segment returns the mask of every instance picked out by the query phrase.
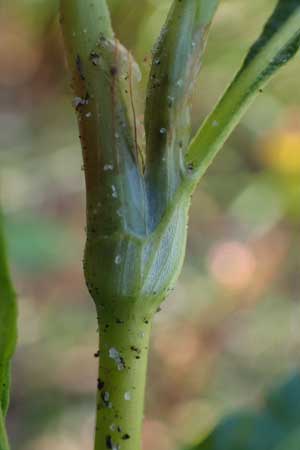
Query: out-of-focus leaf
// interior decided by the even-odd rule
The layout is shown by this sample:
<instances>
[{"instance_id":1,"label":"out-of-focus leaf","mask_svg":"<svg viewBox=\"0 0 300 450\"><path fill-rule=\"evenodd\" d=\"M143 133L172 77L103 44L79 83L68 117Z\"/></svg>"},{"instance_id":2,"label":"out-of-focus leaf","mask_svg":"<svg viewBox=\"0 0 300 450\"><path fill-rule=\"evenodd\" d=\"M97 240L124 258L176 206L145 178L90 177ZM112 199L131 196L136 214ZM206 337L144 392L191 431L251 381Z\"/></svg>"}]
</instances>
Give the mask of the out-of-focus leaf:
<instances>
[{"instance_id":1,"label":"out-of-focus leaf","mask_svg":"<svg viewBox=\"0 0 300 450\"><path fill-rule=\"evenodd\" d=\"M37 273L48 270L57 270L79 257L80 252L76 253L76 244L75 239L69 231L63 224L57 223L50 219L46 220L39 216L18 215L18 216L8 218L7 222L6 233L9 250L12 258L17 267L23 270L36 272Z\"/></svg>"},{"instance_id":2,"label":"out-of-focus leaf","mask_svg":"<svg viewBox=\"0 0 300 450\"><path fill-rule=\"evenodd\" d=\"M5 417L7 412L9 400L10 378L10 362L15 349L16 339L16 320L17 314L15 296L8 269L4 242L2 230L2 218L0 214L0 450L4 450L8 449L8 443L5 428Z\"/></svg>"},{"instance_id":3,"label":"out-of-focus leaf","mask_svg":"<svg viewBox=\"0 0 300 450\"><path fill-rule=\"evenodd\" d=\"M297 429L297 430L293 432L277 447L276 446L276 450L299 450L300 440L300 429Z\"/></svg>"},{"instance_id":4,"label":"out-of-focus leaf","mask_svg":"<svg viewBox=\"0 0 300 450\"><path fill-rule=\"evenodd\" d=\"M255 411L238 413L222 421L215 429L205 440L199 444L184 450L299 450L300 446L300 374L295 374L288 382L272 392L267 396L263 407L255 413Z\"/></svg>"}]
</instances>

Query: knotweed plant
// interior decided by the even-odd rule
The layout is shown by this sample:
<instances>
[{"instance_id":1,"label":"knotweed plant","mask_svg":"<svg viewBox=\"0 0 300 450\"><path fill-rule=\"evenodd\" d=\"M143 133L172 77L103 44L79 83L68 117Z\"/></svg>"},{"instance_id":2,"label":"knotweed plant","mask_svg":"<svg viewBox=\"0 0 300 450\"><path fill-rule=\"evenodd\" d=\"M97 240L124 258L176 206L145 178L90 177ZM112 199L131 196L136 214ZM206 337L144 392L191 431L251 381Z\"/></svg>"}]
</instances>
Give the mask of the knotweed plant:
<instances>
[{"instance_id":1,"label":"knotweed plant","mask_svg":"<svg viewBox=\"0 0 300 450\"><path fill-rule=\"evenodd\" d=\"M174 285L182 267L185 251L189 208L192 194L211 162L254 98L277 70L293 57L300 45L300 0L279 0L260 37L251 48L240 70L212 112L206 119L197 133L191 139L190 120L190 101L201 66L210 25L220 0L173 0L169 13L153 52L153 58L146 95L144 121L144 141L139 138L133 103L133 79L139 76L138 67L132 56L116 38L111 25L109 10L105 0L60 0L61 22L74 92L73 102L78 116L86 182L86 201L87 235L84 259L84 271L88 290L95 303L99 322L100 343L95 450L140 450L140 446L149 338L153 316ZM7 450L8 444L2 430L0 450ZM0 342L0 355L4 361L11 351L3 350ZM4 399L2 415L6 415L6 403ZM8 350L12 341L8 339Z\"/></svg>"}]
</instances>

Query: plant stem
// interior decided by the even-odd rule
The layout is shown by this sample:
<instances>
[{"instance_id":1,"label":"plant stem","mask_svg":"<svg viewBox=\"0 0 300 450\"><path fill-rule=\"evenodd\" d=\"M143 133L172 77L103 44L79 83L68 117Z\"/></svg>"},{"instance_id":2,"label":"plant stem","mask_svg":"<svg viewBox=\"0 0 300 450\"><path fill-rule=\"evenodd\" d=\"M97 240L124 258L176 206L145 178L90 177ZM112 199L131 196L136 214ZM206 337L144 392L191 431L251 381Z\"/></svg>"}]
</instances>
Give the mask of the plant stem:
<instances>
[{"instance_id":1,"label":"plant stem","mask_svg":"<svg viewBox=\"0 0 300 450\"><path fill-rule=\"evenodd\" d=\"M101 316L99 328L100 332L100 352L98 388L95 450L139 450L141 446L141 433L143 414L149 339L151 328L151 323L139 314L128 313L125 317L110 319Z\"/></svg>"}]
</instances>

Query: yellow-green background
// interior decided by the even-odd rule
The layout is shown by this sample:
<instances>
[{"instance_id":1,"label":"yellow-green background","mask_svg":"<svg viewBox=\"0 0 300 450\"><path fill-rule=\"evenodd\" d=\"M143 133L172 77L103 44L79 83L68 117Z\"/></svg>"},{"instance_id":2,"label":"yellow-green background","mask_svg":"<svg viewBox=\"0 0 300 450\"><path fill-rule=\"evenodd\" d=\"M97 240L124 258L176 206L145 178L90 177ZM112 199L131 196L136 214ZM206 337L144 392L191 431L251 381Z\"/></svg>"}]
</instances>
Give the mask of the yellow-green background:
<instances>
[{"instance_id":1,"label":"yellow-green background","mask_svg":"<svg viewBox=\"0 0 300 450\"><path fill-rule=\"evenodd\" d=\"M144 450L173 450L181 443L187 443L207 432L222 416L241 406L258 404L263 391L298 365L300 353L300 89L300 55L297 55L256 101L203 180L195 196L192 209L186 262L176 289L157 316L152 341L144 438ZM9 429L14 450L79 450L92 448L97 361L93 356L97 349L96 320L92 303L84 286L81 263L84 240L84 189L81 156L56 11L58 2L52 0L3 0L0 8L0 183L10 255L19 298L19 345L14 363L12 400L9 418ZM193 126L195 130L227 85L274 4L274 0L222 0L213 26L201 76L193 100ZM111 0L110 4L117 36L134 54L141 66L144 76L141 88L143 92L150 59L151 49L170 4L169 0Z\"/></svg>"}]
</instances>

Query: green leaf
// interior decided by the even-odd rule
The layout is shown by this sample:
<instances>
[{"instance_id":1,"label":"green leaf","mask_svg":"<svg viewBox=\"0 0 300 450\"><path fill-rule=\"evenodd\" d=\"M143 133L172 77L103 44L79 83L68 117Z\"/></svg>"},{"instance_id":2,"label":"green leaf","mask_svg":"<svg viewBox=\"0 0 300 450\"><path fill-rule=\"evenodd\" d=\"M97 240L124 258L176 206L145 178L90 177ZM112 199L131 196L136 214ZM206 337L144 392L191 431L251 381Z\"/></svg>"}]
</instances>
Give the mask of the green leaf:
<instances>
[{"instance_id":1,"label":"green leaf","mask_svg":"<svg viewBox=\"0 0 300 450\"><path fill-rule=\"evenodd\" d=\"M145 116L146 148L146 176L150 192L154 194L151 199L151 205L154 215L160 217L179 185L184 166L183 161L183 151L187 146L190 139L190 101L194 85L198 77L206 44L211 21L220 0L174 0L160 36L153 51L153 61L148 86Z\"/></svg>"},{"instance_id":2,"label":"green leaf","mask_svg":"<svg viewBox=\"0 0 300 450\"><path fill-rule=\"evenodd\" d=\"M260 37L251 48L240 70L227 90L213 111L206 120L193 139L186 155L186 164L194 167L195 185L207 169L210 164L257 94L267 83L272 76L295 55L300 46L300 2L296 0L279 0L272 15L266 24Z\"/></svg>"},{"instance_id":3,"label":"green leaf","mask_svg":"<svg viewBox=\"0 0 300 450\"><path fill-rule=\"evenodd\" d=\"M300 446L300 374L296 374L288 380L288 382L270 393L266 398L263 406L257 411L243 411L223 420L207 438L197 445L184 450L298 450Z\"/></svg>"},{"instance_id":4,"label":"green leaf","mask_svg":"<svg viewBox=\"0 0 300 450\"><path fill-rule=\"evenodd\" d=\"M15 294L11 281L8 269L2 227L2 218L0 214L0 450L5 450L8 448L6 432L5 431L5 417L7 412L9 401L10 375L10 362L15 349L17 332L16 331L17 312Z\"/></svg>"},{"instance_id":5,"label":"green leaf","mask_svg":"<svg viewBox=\"0 0 300 450\"><path fill-rule=\"evenodd\" d=\"M285 439L283 441L277 448L276 446L276 450L299 450L300 444L300 428L293 432Z\"/></svg>"},{"instance_id":6,"label":"green leaf","mask_svg":"<svg viewBox=\"0 0 300 450\"><path fill-rule=\"evenodd\" d=\"M80 255L80 245L77 246L77 236L71 234L68 226L62 223L56 222L47 217L35 214L31 210L26 212L9 216L5 222L6 240L11 258L16 268L27 273L32 272L39 274L44 271L48 273L52 271L57 271L66 265L72 263Z\"/></svg>"}]
</instances>

